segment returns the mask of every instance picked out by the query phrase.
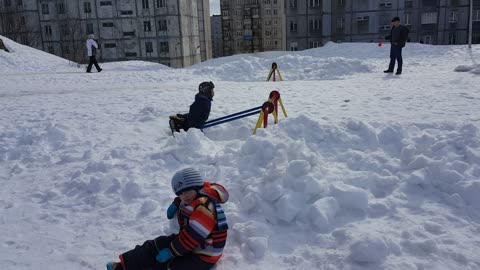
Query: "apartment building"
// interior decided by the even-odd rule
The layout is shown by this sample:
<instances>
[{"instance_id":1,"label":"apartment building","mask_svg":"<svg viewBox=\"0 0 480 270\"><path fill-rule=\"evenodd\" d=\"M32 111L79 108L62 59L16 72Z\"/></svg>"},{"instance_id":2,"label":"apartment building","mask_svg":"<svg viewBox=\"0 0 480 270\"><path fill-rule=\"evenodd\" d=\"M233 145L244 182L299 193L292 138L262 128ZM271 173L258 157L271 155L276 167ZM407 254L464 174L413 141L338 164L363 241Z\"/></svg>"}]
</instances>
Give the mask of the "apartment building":
<instances>
[{"instance_id":1,"label":"apartment building","mask_svg":"<svg viewBox=\"0 0 480 270\"><path fill-rule=\"evenodd\" d=\"M211 58L211 40L210 27L209 0L74 0L70 1L62 0L0 0L0 12L3 18L5 14L15 14L22 27L32 33L37 33L40 42L34 46L48 52L70 59L81 62L86 60L84 42L88 34L94 34L101 47L99 58L103 61L130 60L140 60L153 61L174 67L186 67ZM6 25L0 23L0 33L4 33L8 36L13 36L6 29ZM16 41L27 44L22 38L14 37Z\"/></svg>"},{"instance_id":2,"label":"apartment building","mask_svg":"<svg viewBox=\"0 0 480 270\"><path fill-rule=\"evenodd\" d=\"M198 7L199 29L200 44L201 62L206 61L212 58L212 49L211 30L210 15L210 11L209 0L198 0Z\"/></svg>"},{"instance_id":3,"label":"apartment building","mask_svg":"<svg viewBox=\"0 0 480 270\"><path fill-rule=\"evenodd\" d=\"M283 1L267 0L221 0L221 7L225 55L273 50L301 50L323 46L327 41L340 42L379 42L388 34L391 28L391 19L396 16L400 17L402 22L410 29L410 41L431 44L464 44L468 43L469 19L469 6L470 0L287 0ZM480 0L473 0L473 43L480 43Z\"/></svg>"},{"instance_id":4,"label":"apartment building","mask_svg":"<svg viewBox=\"0 0 480 270\"><path fill-rule=\"evenodd\" d=\"M213 58L216 58L224 56L223 45L222 23L222 19L221 15L215 15L211 16L211 20L212 42L212 50Z\"/></svg>"},{"instance_id":5,"label":"apartment building","mask_svg":"<svg viewBox=\"0 0 480 270\"><path fill-rule=\"evenodd\" d=\"M328 41L341 42L377 42L382 40L391 30L390 20L397 15L410 30L410 41L431 44L466 44L468 39L469 0L331 0L287 0L286 10L287 40L287 49L292 50L301 50L321 46ZM473 17L473 43L480 43L480 0L474 0Z\"/></svg>"},{"instance_id":6,"label":"apartment building","mask_svg":"<svg viewBox=\"0 0 480 270\"><path fill-rule=\"evenodd\" d=\"M285 0L221 0L220 5L221 9L224 55L231 55L241 53L249 53L265 51L281 50L285 50L286 39L285 32Z\"/></svg>"}]
</instances>

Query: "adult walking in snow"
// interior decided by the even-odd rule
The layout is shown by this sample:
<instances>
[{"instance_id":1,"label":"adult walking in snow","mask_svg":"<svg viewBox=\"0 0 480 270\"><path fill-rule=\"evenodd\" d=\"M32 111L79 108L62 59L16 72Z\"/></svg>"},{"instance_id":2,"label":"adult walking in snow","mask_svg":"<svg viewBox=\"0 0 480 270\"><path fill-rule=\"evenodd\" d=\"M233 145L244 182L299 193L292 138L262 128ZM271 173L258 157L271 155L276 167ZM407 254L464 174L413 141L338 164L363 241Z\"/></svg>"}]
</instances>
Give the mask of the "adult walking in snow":
<instances>
[{"instance_id":1,"label":"adult walking in snow","mask_svg":"<svg viewBox=\"0 0 480 270\"><path fill-rule=\"evenodd\" d=\"M390 56L390 61L389 68L383 72L386 73L394 73L395 61L399 62L398 63L396 75L400 75L402 72L403 59L402 56L402 49L405 45L408 39L409 29L405 26L400 24L400 18L395 16L392 20L392 27L389 35L385 37L386 40L390 40L391 45Z\"/></svg>"},{"instance_id":2,"label":"adult walking in snow","mask_svg":"<svg viewBox=\"0 0 480 270\"><path fill-rule=\"evenodd\" d=\"M92 64L93 66L94 64L98 72L101 72L102 70L98 64L97 60L96 59L96 51L98 48L98 43L94 40L94 36L93 34L89 34L88 37L87 42L86 40L87 53L89 57L89 62L86 73L91 73Z\"/></svg>"},{"instance_id":3,"label":"adult walking in snow","mask_svg":"<svg viewBox=\"0 0 480 270\"><path fill-rule=\"evenodd\" d=\"M111 262L106 265L108 270L194 270L209 270L220 260L226 243L228 226L226 218L221 205L227 201L229 194L223 186L215 183L204 182L198 171L192 168L187 168L176 172L171 181L172 188L176 196L167 211L167 218L172 219L176 217L180 228L179 233L168 236L161 236L153 240L148 240L142 246L138 245L133 249L120 255L120 262Z\"/></svg>"}]
</instances>

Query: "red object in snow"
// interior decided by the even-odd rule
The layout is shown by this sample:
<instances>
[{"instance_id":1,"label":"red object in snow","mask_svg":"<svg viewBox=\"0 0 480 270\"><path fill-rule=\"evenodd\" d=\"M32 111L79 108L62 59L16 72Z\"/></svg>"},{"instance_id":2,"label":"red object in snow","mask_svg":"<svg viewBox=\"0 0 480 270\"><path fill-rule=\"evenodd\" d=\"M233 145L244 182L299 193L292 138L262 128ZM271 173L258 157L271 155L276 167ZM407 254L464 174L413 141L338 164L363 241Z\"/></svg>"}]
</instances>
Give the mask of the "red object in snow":
<instances>
[{"instance_id":1,"label":"red object in snow","mask_svg":"<svg viewBox=\"0 0 480 270\"><path fill-rule=\"evenodd\" d=\"M382 47L382 43L381 40L378 44L378 47Z\"/></svg>"}]
</instances>

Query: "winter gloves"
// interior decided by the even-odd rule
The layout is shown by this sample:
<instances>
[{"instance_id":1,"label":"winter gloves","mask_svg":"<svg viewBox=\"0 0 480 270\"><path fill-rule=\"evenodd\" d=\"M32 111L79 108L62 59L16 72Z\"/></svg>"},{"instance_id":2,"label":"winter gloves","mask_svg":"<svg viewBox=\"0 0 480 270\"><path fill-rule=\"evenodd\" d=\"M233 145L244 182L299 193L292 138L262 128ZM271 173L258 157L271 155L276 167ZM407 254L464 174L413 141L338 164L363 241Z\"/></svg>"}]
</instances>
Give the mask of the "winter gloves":
<instances>
[{"instance_id":1,"label":"winter gloves","mask_svg":"<svg viewBox=\"0 0 480 270\"><path fill-rule=\"evenodd\" d=\"M156 256L156 260L160 263L164 263L168 261L172 258L171 252L170 252L169 248L164 248L160 250L158 255Z\"/></svg>"},{"instance_id":2,"label":"winter gloves","mask_svg":"<svg viewBox=\"0 0 480 270\"><path fill-rule=\"evenodd\" d=\"M178 210L179 206L181 202L181 199L178 197L177 196L167 210L167 218L169 219L173 219Z\"/></svg>"}]
</instances>

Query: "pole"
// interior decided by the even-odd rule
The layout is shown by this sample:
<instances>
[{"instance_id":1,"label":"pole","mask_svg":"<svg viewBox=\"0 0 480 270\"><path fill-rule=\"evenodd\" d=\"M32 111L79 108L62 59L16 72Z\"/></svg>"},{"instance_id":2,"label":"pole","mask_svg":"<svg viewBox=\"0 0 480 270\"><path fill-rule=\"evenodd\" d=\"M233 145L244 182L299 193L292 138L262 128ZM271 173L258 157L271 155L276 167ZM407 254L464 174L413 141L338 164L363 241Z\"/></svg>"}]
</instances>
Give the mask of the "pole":
<instances>
[{"instance_id":1,"label":"pole","mask_svg":"<svg viewBox=\"0 0 480 270\"><path fill-rule=\"evenodd\" d=\"M472 34L473 22L472 24L473 18L473 0L470 0L470 6L469 23L469 29L468 48L471 49L472 45Z\"/></svg>"}]
</instances>

